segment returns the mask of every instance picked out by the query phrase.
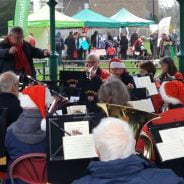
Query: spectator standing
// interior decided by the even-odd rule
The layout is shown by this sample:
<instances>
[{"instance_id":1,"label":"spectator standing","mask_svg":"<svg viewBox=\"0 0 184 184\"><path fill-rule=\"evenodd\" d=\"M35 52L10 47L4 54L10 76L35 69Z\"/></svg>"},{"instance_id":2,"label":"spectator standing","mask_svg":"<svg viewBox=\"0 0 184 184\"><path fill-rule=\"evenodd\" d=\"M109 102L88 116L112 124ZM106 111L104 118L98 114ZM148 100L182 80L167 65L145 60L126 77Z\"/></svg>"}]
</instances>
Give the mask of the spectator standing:
<instances>
[{"instance_id":1,"label":"spectator standing","mask_svg":"<svg viewBox=\"0 0 184 184\"><path fill-rule=\"evenodd\" d=\"M158 57L158 47L157 49L158 41L158 32L156 32L150 35L150 47L152 54L153 59L157 59Z\"/></svg>"},{"instance_id":2,"label":"spectator standing","mask_svg":"<svg viewBox=\"0 0 184 184\"><path fill-rule=\"evenodd\" d=\"M128 43L128 40L126 35L125 34L121 34L120 45L120 53L121 59L122 59L126 60L127 58Z\"/></svg>"},{"instance_id":3,"label":"spectator standing","mask_svg":"<svg viewBox=\"0 0 184 184\"><path fill-rule=\"evenodd\" d=\"M69 60L73 60L74 58L74 52L76 51L75 40L73 33L74 32L70 32L68 37L66 38L65 43L67 46L67 59Z\"/></svg>"},{"instance_id":4,"label":"spectator standing","mask_svg":"<svg viewBox=\"0 0 184 184\"><path fill-rule=\"evenodd\" d=\"M62 52L65 48L64 45L64 41L60 32L57 32L56 37L56 51L58 54L58 66L60 66L62 61Z\"/></svg>"}]
</instances>

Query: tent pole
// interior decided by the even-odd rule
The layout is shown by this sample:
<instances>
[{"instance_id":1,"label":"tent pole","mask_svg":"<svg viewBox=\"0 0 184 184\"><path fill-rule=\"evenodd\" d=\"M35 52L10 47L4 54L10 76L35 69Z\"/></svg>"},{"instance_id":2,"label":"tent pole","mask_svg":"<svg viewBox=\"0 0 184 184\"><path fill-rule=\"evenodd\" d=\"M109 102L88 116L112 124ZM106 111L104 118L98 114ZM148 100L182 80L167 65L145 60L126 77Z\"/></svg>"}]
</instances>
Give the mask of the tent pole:
<instances>
[{"instance_id":1,"label":"tent pole","mask_svg":"<svg viewBox=\"0 0 184 184\"><path fill-rule=\"evenodd\" d=\"M47 4L49 5L50 9L50 45L51 53L49 61L49 69L50 79L53 81L57 80L57 57L56 53L55 38L55 7L57 3L55 0L49 0Z\"/></svg>"}]
</instances>

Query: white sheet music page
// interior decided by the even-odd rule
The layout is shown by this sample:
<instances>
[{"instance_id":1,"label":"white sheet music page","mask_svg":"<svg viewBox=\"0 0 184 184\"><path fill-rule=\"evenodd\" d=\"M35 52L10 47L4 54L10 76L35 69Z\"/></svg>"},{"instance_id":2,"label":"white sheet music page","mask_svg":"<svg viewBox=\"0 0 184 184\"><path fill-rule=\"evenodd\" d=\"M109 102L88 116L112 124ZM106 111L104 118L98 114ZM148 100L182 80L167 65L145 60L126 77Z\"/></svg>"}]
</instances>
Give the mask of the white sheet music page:
<instances>
[{"instance_id":1,"label":"white sheet music page","mask_svg":"<svg viewBox=\"0 0 184 184\"><path fill-rule=\"evenodd\" d=\"M83 114L87 113L87 110L86 105L77 105L75 106L71 106L67 107L67 113L70 114Z\"/></svg>"},{"instance_id":2,"label":"white sheet music page","mask_svg":"<svg viewBox=\"0 0 184 184\"><path fill-rule=\"evenodd\" d=\"M95 151L95 146L92 133L88 135L70 136L64 136L63 139L63 143L64 159L67 160L78 159L93 158L97 157L97 155Z\"/></svg>"},{"instance_id":3,"label":"white sheet music page","mask_svg":"<svg viewBox=\"0 0 184 184\"><path fill-rule=\"evenodd\" d=\"M133 108L147 112L151 112L149 113L155 112L151 99L149 99L151 98L142 100L134 101L129 101L129 104L132 105Z\"/></svg>"},{"instance_id":4,"label":"white sheet music page","mask_svg":"<svg viewBox=\"0 0 184 184\"><path fill-rule=\"evenodd\" d=\"M177 140L172 141L168 142L165 142L156 144L158 150L161 157L161 159L163 162L169 160L177 159L179 158L183 158L184 156L184 144L183 140L179 139Z\"/></svg>"},{"instance_id":5,"label":"white sheet music page","mask_svg":"<svg viewBox=\"0 0 184 184\"><path fill-rule=\"evenodd\" d=\"M181 140L180 139L184 141L184 135L183 137L184 133L184 128L183 126L181 127L173 128L162 130L159 131L159 133L163 142L170 142L174 140L179 140L177 139Z\"/></svg>"},{"instance_id":6,"label":"white sheet music page","mask_svg":"<svg viewBox=\"0 0 184 184\"><path fill-rule=\"evenodd\" d=\"M134 82L136 86L136 88L141 88L142 87L139 81L137 76L133 76Z\"/></svg>"},{"instance_id":7,"label":"white sheet music page","mask_svg":"<svg viewBox=\"0 0 184 184\"><path fill-rule=\"evenodd\" d=\"M64 125L64 130L70 134L71 135L88 135L89 133L89 122L87 121L77 121L73 122L65 122ZM67 136L67 134L64 135Z\"/></svg>"},{"instance_id":8,"label":"white sheet music page","mask_svg":"<svg viewBox=\"0 0 184 184\"><path fill-rule=\"evenodd\" d=\"M158 94L158 91L156 86L155 83L150 83L152 84L148 84L146 87L150 96L152 96Z\"/></svg>"},{"instance_id":9,"label":"white sheet music page","mask_svg":"<svg viewBox=\"0 0 184 184\"><path fill-rule=\"evenodd\" d=\"M148 76L140 77L134 76L134 81L137 89L138 88L147 88L149 95L152 96L158 94L158 91L156 87L155 83L152 83L150 77Z\"/></svg>"}]
</instances>

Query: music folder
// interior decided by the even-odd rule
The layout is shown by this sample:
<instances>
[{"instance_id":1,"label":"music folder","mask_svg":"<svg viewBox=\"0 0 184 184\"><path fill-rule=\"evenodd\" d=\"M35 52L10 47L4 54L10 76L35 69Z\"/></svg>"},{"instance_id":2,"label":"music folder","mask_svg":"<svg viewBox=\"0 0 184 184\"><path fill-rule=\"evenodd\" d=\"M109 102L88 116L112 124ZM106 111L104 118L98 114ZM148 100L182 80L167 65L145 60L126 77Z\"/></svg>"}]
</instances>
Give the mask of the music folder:
<instances>
[{"instance_id":1,"label":"music folder","mask_svg":"<svg viewBox=\"0 0 184 184\"><path fill-rule=\"evenodd\" d=\"M85 176L87 167L91 160L97 159L93 153L93 146L91 134L93 128L97 126L102 117L97 114L92 113L88 114L65 115L61 116L51 116L47 118L47 138L48 151L47 155L48 175L48 183L60 184L61 182L65 184L69 184L73 181L81 177ZM87 149L83 150L89 155L85 159L81 151L84 147L81 148L81 144L83 145L90 146L91 152ZM76 153L72 153L74 148L70 149L69 148L72 144L76 144L75 147L79 149ZM75 134L77 132L80 134L75 136L71 136L71 134ZM63 145L66 144L70 146L65 146L65 151ZM81 132L84 135L80 135ZM89 134L86 133L89 132Z\"/></svg>"},{"instance_id":2,"label":"music folder","mask_svg":"<svg viewBox=\"0 0 184 184\"><path fill-rule=\"evenodd\" d=\"M168 132L166 131L174 131L171 129L178 129L179 132L180 127L182 132L184 127L184 122L172 122L170 123L158 125L153 125L151 122L148 126L152 136L155 150L155 163L157 167L162 168L169 168L173 170L178 176L184 177L184 156L183 151L184 147L183 140L179 138L179 140L176 138L177 136L174 132L167 134ZM182 135L180 134L178 136L179 137ZM169 139L167 138L169 135ZM174 133L175 137L173 135Z\"/></svg>"}]
</instances>

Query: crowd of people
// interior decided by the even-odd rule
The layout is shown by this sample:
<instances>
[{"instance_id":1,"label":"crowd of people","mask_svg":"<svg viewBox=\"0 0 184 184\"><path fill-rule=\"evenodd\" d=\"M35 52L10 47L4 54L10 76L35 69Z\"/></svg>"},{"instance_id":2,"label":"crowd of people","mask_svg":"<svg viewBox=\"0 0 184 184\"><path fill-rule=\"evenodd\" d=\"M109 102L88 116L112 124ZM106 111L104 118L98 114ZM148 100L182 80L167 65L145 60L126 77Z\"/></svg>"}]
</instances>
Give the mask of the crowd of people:
<instances>
[{"instance_id":1,"label":"crowd of people","mask_svg":"<svg viewBox=\"0 0 184 184\"><path fill-rule=\"evenodd\" d=\"M32 59L36 57L40 58L49 56L49 51L36 48L32 46L23 39L23 33L22 29L18 27L13 27L7 38L0 43L0 107L7 109L6 123L7 131L3 142L8 160L8 169L11 165L11 163L21 156L30 153L47 153L47 144L46 123L45 119L48 114L48 109L55 98L47 86L39 84L35 85L31 84L19 92L19 80L16 74L23 71L26 75L35 76L35 73ZM172 166L159 169L155 161L159 156L154 149L149 161L143 155L145 143L141 138L136 139L132 128L129 123L129 118L124 115L122 117L110 117L102 119L98 125L93 130L94 143L98 157L98 161L92 161L87 169L88 174L80 179L72 182L75 184L113 184L118 183L127 184L127 183L134 184L136 183L145 184L165 183L170 184L184 184L183 163L178 163L173 168ZM87 81L84 85L85 91L81 93L87 95L84 101L79 101L78 105L85 104L91 113L95 110L95 113L100 111L96 103L110 104L131 107L129 103L131 97L129 90L136 89L136 85L133 77L127 70L124 62L117 58L112 57L109 63L109 70L102 69L99 65L100 58L94 54L87 55L85 51L89 49L90 45L88 39L85 35L79 36L79 33L71 33L66 40L62 40L63 44L57 45L63 47L65 43L67 47L68 58L73 59L74 50L77 52L77 56L86 57L86 69L85 69ZM183 111L184 102L183 93L184 91L183 74L178 71L171 57L166 56L161 61L161 74L155 77L156 67L151 61L147 61L140 64L138 77L149 76L152 83L155 83L159 93L150 97L156 112L161 118L150 122L154 125L158 125L176 122L184 120ZM149 124L145 124L141 131L153 142L149 127ZM92 38L91 46L93 47L100 43L97 36L98 34L96 31ZM142 42L140 37L131 42L134 46L138 45ZM15 184L26 183L23 178L15 178ZM125 35L122 35L120 42L128 44ZM5 178L5 183L10 183L8 174ZM127 48L121 47L123 57ZM108 40L113 40L112 36L108 33ZM61 40L61 35L57 33L57 39ZM167 109L163 110L164 104L167 104ZM58 110L63 110L61 106ZM90 88L86 87L91 84Z\"/></svg>"},{"instance_id":2,"label":"crowd of people","mask_svg":"<svg viewBox=\"0 0 184 184\"><path fill-rule=\"evenodd\" d=\"M140 60L147 59L157 59L162 58L166 56L170 56L173 58L179 51L179 39L177 34L174 30L171 34L162 34L160 39L159 36L158 31L153 32L150 36L150 38L145 38L144 36L140 36L136 31L129 37L126 33L122 33L118 36L113 37L108 31L107 35L99 33L100 32L96 31L91 35L91 38L88 37L86 32L81 34L78 32L70 32L68 36L65 40L62 37L60 32L57 33L56 38L56 49L59 55L59 59L58 63L60 64L62 51L66 48L67 52L67 60L86 60L86 54L91 52L91 50L96 49L105 49L107 55L101 56L105 59L111 59L115 57L126 60L128 58L132 58ZM145 47L145 43L146 39L149 40L151 53L148 53L148 48Z\"/></svg>"}]
</instances>

